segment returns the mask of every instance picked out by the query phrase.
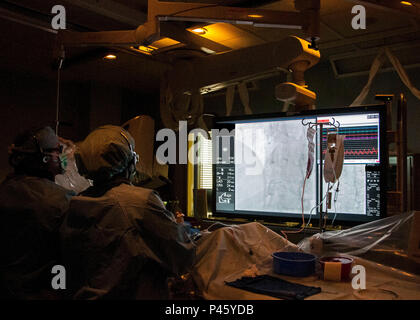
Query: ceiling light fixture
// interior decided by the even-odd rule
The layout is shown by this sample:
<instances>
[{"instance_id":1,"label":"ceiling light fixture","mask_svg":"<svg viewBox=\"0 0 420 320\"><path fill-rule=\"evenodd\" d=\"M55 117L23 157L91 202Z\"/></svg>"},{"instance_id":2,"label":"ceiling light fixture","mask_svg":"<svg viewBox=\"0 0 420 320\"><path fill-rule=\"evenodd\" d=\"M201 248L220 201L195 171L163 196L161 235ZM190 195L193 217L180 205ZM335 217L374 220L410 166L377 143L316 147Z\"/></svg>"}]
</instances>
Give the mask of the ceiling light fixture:
<instances>
[{"instance_id":1,"label":"ceiling light fixture","mask_svg":"<svg viewBox=\"0 0 420 320\"><path fill-rule=\"evenodd\" d=\"M104 56L104 59L109 60L113 60L117 59L117 56L114 54L106 54L108 55Z\"/></svg>"},{"instance_id":2,"label":"ceiling light fixture","mask_svg":"<svg viewBox=\"0 0 420 320\"><path fill-rule=\"evenodd\" d=\"M248 17L253 18L260 18L264 17L261 15L255 14L252 14L248 15Z\"/></svg>"},{"instance_id":3,"label":"ceiling light fixture","mask_svg":"<svg viewBox=\"0 0 420 320\"><path fill-rule=\"evenodd\" d=\"M411 2L407 1L401 1L400 3L407 6L413 6L413 4Z\"/></svg>"},{"instance_id":4,"label":"ceiling light fixture","mask_svg":"<svg viewBox=\"0 0 420 320\"><path fill-rule=\"evenodd\" d=\"M156 49L149 46L139 46L138 48L140 51L151 52L155 50Z\"/></svg>"},{"instance_id":5,"label":"ceiling light fixture","mask_svg":"<svg viewBox=\"0 0 420 320\"><path fill-rule=\"evenodd\" d=\"M215 54L216 52L210 49L205 47L201 47L201 50L206 53L209 54Z\"/></svg>"},{"instance_id":6,"label":"ceiling light fixture","mask_svg":"<svg viewBox=\"0 0 420 320\"><path fill-rule=\"evenodd\" d=\"M197 34L202 35L206 34L207 33L207 29L203 28L204 27L201 27L193 29L191 31Z\"/></svg>"},{"instance_id":7,"label":"ceiling light fixture","mask_svg":"<svg viewBox=\"0 0 420 320\"><path fill-rule=\"evenodd\" d=\"M151 44L146 46L147 45L131 46L130 48L131 50L139 52L143 54L150 55L158 53L162 51L165 51L178 46L182 45L180 42L170 38L166 37L162 38L158 39L160 40L155 41Z\"/></svg>"},{"instance_id":8,"label":"ceiling light fixture","mask_svg":"<svg viewBox=\"0 0 420 320\"><path fill-rule=\"evenodd\" d=\"M139 45L141 46L135 47L132 46L129 48L135 51L139 52L143 54L150 55L156 50L156 48L151 46L145 46Z\"/></svg>"}]
</instances>

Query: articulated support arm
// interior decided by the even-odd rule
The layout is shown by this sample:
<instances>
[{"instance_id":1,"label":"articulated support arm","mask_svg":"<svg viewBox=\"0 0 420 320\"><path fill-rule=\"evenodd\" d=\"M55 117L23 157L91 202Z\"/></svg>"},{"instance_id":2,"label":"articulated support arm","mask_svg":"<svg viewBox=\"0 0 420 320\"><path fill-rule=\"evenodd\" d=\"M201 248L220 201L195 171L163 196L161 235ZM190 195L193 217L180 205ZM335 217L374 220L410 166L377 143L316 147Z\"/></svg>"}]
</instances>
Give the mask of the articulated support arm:
<instances>
[{"instance_id":1,"label":"articulated support arm","mask_svg":"<svg viewBox=\"0 0 420 320\"><path fill-rule=\"evenodd\" d=\"M254 80L266 75L272 75L282 70L291 70L294 83L286 83L278 85L276 89L276 97L280 100L290 102L295 105L295 110L312 109L316 98L315 93L307 89L304 80L304 72L318 62L320 58L320 52L310 48L310 42L296 37L287 37L281 41L233 51L221 54L197 58L191 61L181 61L177 63L168 72L162 84L161 91L161 115L166 127L176 128L179 120L187 120L192 123L197 123L202 113L202 105L193 103L193 99L202 94L219 90L243 82Z\"/></svg>"},{"instance_id":2,"label":"articulated support arm","mask_svg":"<svg viewBox=\"0 0 420 320\"><path fill-rule=\"evenodd\" d=\"M293 70L294 82L299 85L304 86L305 84L303 75L305 71L317 63L320 58L320 52L309 48L309 42L296 37L288 37L280 41L237 50L221 54L208 56L201 58L197 58L192 61L184 61L176 63L169 73L168 78L169 85L174 92L186 93L188 94L195 90L200 90L201 93L205 93L215 91L229 86L236 83L254 79L260 75L274 73L280 70Z\"/></svg>"},{"instance_id":3,"label":"articulated support arm","mask_svg":"<svg viewBox=\"0 0 420 320\"><path fill-rule=\"evenodd\" d=\"M320 0L295 0L295 7L299 12L276 11L250 8L228 7L211 4L195 3L173 2L167 2L155 0L149 0L147 21L134 30L111 31L95 32L79 32L59 31L59 42L65 47L90 46L137 46L141 44L147 45L162 37L168 36L165 31L160 29L160 22L167 21L186 21L207 22L211 23L216 22L225 22L235 24L243 24L252 25L256 27L272 27L303 30L309 40L313 39L315 40L319 39L319 20ZM174 38L174 33L170 35Z\"/></svg>"}]
</instances>

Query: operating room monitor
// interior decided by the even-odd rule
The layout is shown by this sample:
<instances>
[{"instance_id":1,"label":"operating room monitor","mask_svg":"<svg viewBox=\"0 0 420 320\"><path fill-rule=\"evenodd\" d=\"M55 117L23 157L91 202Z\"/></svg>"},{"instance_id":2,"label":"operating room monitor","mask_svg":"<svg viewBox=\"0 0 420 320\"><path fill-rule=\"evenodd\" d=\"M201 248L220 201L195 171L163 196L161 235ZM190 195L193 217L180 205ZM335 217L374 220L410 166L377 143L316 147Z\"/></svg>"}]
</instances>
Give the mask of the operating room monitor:
<instances>
[{"instance_id":1,"label":"operating room monitor","mask_svg":"<svg viewBox=\"0 0 420 320\"><path fill-rule=\"evenodd\" d=\"M305 218L318 219L320 210L327 213L328 219L335 219L336 224L340 222L361 223L375 220L385 216L385 161L386 151L384 145L385 129L384 106L366 106L307 111L290 115L281 114L220 118L216 121L217 135L213 134L213 211L215 216L257 218L269 220L284 219L301 219L303 210ZM325 155L327 151L327 137L330 134L344 135L344 158L340 177L333 183L320 182L320 174L324 175ZM308 127L315 129L313 138L314 148L311 175L305 180L308 170Z\"/></svg>"}]
</instances>

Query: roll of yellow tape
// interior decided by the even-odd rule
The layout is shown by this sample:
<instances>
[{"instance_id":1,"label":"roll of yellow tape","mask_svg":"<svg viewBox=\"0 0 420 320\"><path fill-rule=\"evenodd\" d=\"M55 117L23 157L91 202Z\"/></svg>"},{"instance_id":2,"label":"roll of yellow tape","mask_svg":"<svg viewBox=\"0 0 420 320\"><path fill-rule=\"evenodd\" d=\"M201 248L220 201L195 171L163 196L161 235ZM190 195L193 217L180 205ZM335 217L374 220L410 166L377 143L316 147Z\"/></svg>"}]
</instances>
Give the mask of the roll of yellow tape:
<instances>
[{"instance_id":1,"label":"roll of yellow tape","mask_svg":"<svg viewBox=\"0 0 420 320\"><path fill-rule=\"evenodd\" d=\"M342 266L341 262L325 262L324 269L324 280L335 281L341 281L341 270Z\"/></svg>"}]
</instances>

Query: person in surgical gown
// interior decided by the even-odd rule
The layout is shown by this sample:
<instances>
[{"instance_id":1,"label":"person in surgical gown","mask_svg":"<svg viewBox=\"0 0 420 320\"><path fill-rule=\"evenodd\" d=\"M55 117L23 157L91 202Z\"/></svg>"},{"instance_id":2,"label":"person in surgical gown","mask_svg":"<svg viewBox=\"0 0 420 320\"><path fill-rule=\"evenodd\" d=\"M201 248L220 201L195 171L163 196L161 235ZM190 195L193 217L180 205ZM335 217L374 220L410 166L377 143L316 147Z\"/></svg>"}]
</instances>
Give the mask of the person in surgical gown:
<instances>
[{"instance_id":1,"label":"person in surgical gown","mask_svg":"<svg viewBox=\"0 0 420 320\"><path fill-rule=\"evenodd\" d=\"M51 283L53 277L52 270L53 266L59 264L59 228L63 220L64 214L68 207L72 193L54 183L54 177L64 171L60 151L60 146L58 138L50 127L29 130L19 135L9 150L9 161L15 172L8 176L0 186L0 278L1 294L3 298L14 299L59 299L61 294L52 288Z\"/></svg>"},{"instance_id":2,"label":"person in surgical gown","mask_svg":"<svg viewBox=\"0 0 420 320\"><path fill-rule=\"evenodd\" d=\"M80 174L93 181L93 186L72 199L68 213L61 229L62 250L64 265L67 272L67 285L72 299L167 299L169 295L167 280L170 276L183 274L189 271L194 262L195 246L182 224L178 224L173 214L167 210L157 193L152 190L134 186L130 182L135 172L135 165L138 158L134 150L134 140L128 132L121 127L108 125L100 127L89 134L78 146L75 157Z\"/></svg>"}]
</instances>

